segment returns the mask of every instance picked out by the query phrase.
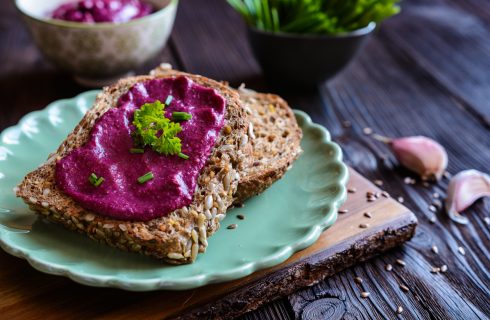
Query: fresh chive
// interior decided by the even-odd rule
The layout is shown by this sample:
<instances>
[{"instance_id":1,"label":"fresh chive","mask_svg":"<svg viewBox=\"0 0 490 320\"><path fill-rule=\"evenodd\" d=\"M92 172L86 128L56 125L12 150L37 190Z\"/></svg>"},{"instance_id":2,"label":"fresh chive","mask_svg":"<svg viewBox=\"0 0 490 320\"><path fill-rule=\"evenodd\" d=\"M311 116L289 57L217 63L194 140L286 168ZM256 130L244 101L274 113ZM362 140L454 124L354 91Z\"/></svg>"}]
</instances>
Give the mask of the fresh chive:
<instances>
[{"instance_id":1,"label":"fresh chive","mask_svg":"<svg viewBox=\"0 0 490 320\"><path fill-rule=\"evenodd\" d=\"M105 179L103 177L99 177L101 178L98 178L96 182L94 184L95 187L97 187L101 185L104 181Z\"/></svg>"},{"instance_id":2,"label":"fresh chive","mask_svg":"<svg viewBox=\"0 0 490 320\"><path fill-rule=\"evenodd\" d=\"M142 176L137 179L140 184L142 184L148 181L153 179L154 177L152 172L150 172L146 173L146 174Z\"/></svg>"},{"instance_id":3,"label":"fresh chive","mask_svg":"<svg viewBox=\"0 0 490 320\"><path fill-rule=\"evenodd\" d=\"M138 148L131 148L130 151L130 153L135 154L140 154L144 153L144 149Z\"/></svg>"},{"instance_id":4,"label":"fresh chive","mask_svg":"<svg viewBox=\"0 0 490 320\"><path fill-rule=\"evenodd\" d=\"M179 153L178 155L181 159L182 158L186 160L189 159L189 156L183 153Z\"/></svg>"},{"instance_id":5,"label":"fresh chive","mask_svg":"<svg viewBox=\"0 0 490 320\"><path fill-rule=\"evenodd\" d=\"M190 113L184 112L173 112L172 115L172 120L175 121L184 121L192 119L192 115Z\"/></svg>"},{"instance_id":6,"label":"fresh chive","mask_svg":"<svg viewBox=\"0 0 490 320\"><path fill-rule=\"evenodd\" d=\"M100 186L105 179L102 177L96 177L98 176L94 173L91 173L91 174L88 179L89 179L89 182L96 187Z\"/></svg>"},{"instance_id":7,"label":"fresh chive","mask_svg":"<svg viewBox=\"0 0 490 320\"><path fill-rule=\"evenodd\" d=\"M92 173L89 177L88 179L91 184L95 185L96 182L98 178L95 174L96 173Z\"/></svg>"},{"instance_id":8,"label":"fresh chive","mask_svg":"<svg viewBox=\"0 0 490 320\"><path fill-rule=\"evenodd\" d=\"M169 95L166 100L165 102L165 106L166 104L167 106L172 102L173 98L173 96L171 95Z\"/></svg>"}]
</instances>

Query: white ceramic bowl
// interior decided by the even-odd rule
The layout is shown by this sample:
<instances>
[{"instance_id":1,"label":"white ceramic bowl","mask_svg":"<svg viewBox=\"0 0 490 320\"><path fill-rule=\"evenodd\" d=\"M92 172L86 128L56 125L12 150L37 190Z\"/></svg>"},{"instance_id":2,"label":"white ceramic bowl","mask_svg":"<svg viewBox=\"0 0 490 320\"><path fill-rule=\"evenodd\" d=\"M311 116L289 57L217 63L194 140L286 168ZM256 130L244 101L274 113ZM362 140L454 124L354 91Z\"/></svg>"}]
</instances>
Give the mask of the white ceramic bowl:
<instances>
[{"instance_id":1,"label":"white ceramic bowl","mask_svg":"<svg viewBox=\"0 0 490 320\"><path fill-rule=\"evenodd\" d=\"M49 14L61 4L74 0L16 0L16 6L21 13L29 29L36 44L47 59L62 69L74 75L80 83L91 86L105 85L127 74L159 53L164 46L171 32L177 9L178 0L146 0L156 8L155 12L147 16L124 23L104 23L88 24L50 19Z\"/></svg>"}]
</instances>

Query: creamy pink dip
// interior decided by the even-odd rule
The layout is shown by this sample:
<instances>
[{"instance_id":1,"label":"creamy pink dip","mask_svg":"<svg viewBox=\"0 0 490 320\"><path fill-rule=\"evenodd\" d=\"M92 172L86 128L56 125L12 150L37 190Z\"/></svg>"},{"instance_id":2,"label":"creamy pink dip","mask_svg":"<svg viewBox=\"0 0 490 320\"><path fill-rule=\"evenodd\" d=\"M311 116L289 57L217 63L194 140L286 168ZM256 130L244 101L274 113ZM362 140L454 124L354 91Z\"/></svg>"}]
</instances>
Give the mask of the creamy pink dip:
<instances>
[{"instance_id":1,"label":"creamy pink dip","mask_svg":"<svg viewBox=\"0 0 490 320\"><path fill-rule=\"evenodd\" d=\"M184 77L173 79L162 79L150 80L136 84L118 100L117 107L109 110L96 122L85 145L73 150L56 163L56 185L83 207L106 216L118 219L144 221L164 216L177 209L190 204L197 185L197 179L209 156L224 123L226 101L215 90L201 86ZM192 114L191 120L181 122L182 131L178 135L182 142L182 152L189 156L187 160L174 156L165 156L145 147L144 154L133 154L128 151L135 147L131 135L134 130L132 123L134 111L144 104L158 100L163 103L169 95L173 96L172 102L165 109L167 117L171 118L171 112L182 111ZM105 179L103 183L97 187L90 183L88 177L93 173ZM138 183L137 179L148 172L152 172L155 178L142 184Z\"/></svg>"}]
</instances>

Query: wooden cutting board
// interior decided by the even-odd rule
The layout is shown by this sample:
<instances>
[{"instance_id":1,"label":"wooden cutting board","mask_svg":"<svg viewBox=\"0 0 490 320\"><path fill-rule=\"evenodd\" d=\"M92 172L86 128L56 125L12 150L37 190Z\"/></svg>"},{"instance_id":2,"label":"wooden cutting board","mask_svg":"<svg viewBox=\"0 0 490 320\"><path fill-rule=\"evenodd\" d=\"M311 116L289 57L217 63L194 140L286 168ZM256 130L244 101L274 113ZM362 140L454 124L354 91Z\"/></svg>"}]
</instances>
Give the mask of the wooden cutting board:
<instances>
[{"instance_id":1,"label":"wooden cutting board","mask_svg":"<svg viewBox=\"0 0 490 320\"><path fill-rule=\"evenodd\" d=\"M302 287L311 285L356 263L370 258L410 239L414 234L417 220L413 213L394 199L382 196L371 202L367 201L366 192L382 192L375 185L351 169L348 187L357 189L355 193L349 193L348 199L340 212L338 220L331 228L325 231L314 245L295 254L283 263L275 267L257 272L245 278L225 283L210 285L198 289L175 292L155 292L143 293L127 292L119 290L84 287L64 278L46 275L33 270L23 261L9 256L2 252L0 256L0 312L7 319L19 317L24 319L37 318L44 313L57 318L70 318L74 316L86 318L101 317L124 319L148 319L179 318L183 319L204 318L221 319L234 317L256 308L272 300L289 294ZM370 212L371 218L365 217L364 212ZM359 226L366 223L365 229Z\"/></svg>"}]
</instances>

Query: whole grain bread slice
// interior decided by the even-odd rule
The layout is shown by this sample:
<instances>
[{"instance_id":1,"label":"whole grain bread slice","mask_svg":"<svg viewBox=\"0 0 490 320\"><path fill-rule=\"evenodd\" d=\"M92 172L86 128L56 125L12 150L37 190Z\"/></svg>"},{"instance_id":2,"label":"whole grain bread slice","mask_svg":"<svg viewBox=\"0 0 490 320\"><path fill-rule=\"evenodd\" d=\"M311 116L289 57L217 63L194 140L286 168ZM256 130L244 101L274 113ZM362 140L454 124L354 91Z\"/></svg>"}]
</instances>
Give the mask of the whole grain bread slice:
<instances>
[{"instance_id":1,"label":"whole grain bread slice","mask_svg":"<svg viewBox=\"0 0 490 320\"><path fill-rule=\"evenodd\" d=\"M238 94L225 85L201 76L188 74L169 69L165 74L153 74L122 79L115 85L105 88L97 97L93 106L55 152L37 169L27 175L18 187L17 196L21 197L32 209L44 218L86 235L95 240L127 251L139 253L161 259L174 264L181 264L193 262L199 252L204 252L208 244L207 238L218 229L227 209L232 203L239 179L247 158L250 158L251 149L247 135L248 117L241 105ZM107 111L115 106L120 96L128 91L135 83L151 79L184 76L201 85L215 89L226 101L225 123L208 160L199 177L193 201L189 206L178 209L166 216L145 222L116 220L85 209L57 188L55 182L55 163L75 148L82 146L87 140L96 120Z\"/></svg>"},{"instance_id":2,"label":"whole grain bread slice","mask_svg":"<svg viewBox=\"0 0 490 320\"><path fill-rule=\"evenodd\" d=\"M246 89L242 86L238 90L244 108L250 119L248 131L253 150L252 163L248 162L241 174L241 178L235 196L234 204L241 204L247 199L261 193L282 177L295 160L299 157L302 151L300 144L302 136L302 132L290 107L281 97L273 94L258 93L252 90Z\"/></svg>"},{"instance_id":3,"label":"whole grain bread slice","mask_svg":"<svg viewBox=\"0 0 490 320\"><path fill-rule=\"evenodd\" d=\"M241 177L235 195L234 205L240 205L247 199L261 193L282 177L295 160L299 157L302 151L300 144L302 137L302 132L291 109L285 100L277 95L257 92L246 88L242 85L236 92L238 92L244 109L249 118L248 135L252 149L252 156L243 162L243 169L240 173ZM153 70L151 74L165 75L173 71L171 65L163 64Z\"/></svg>"}]
</instances>

